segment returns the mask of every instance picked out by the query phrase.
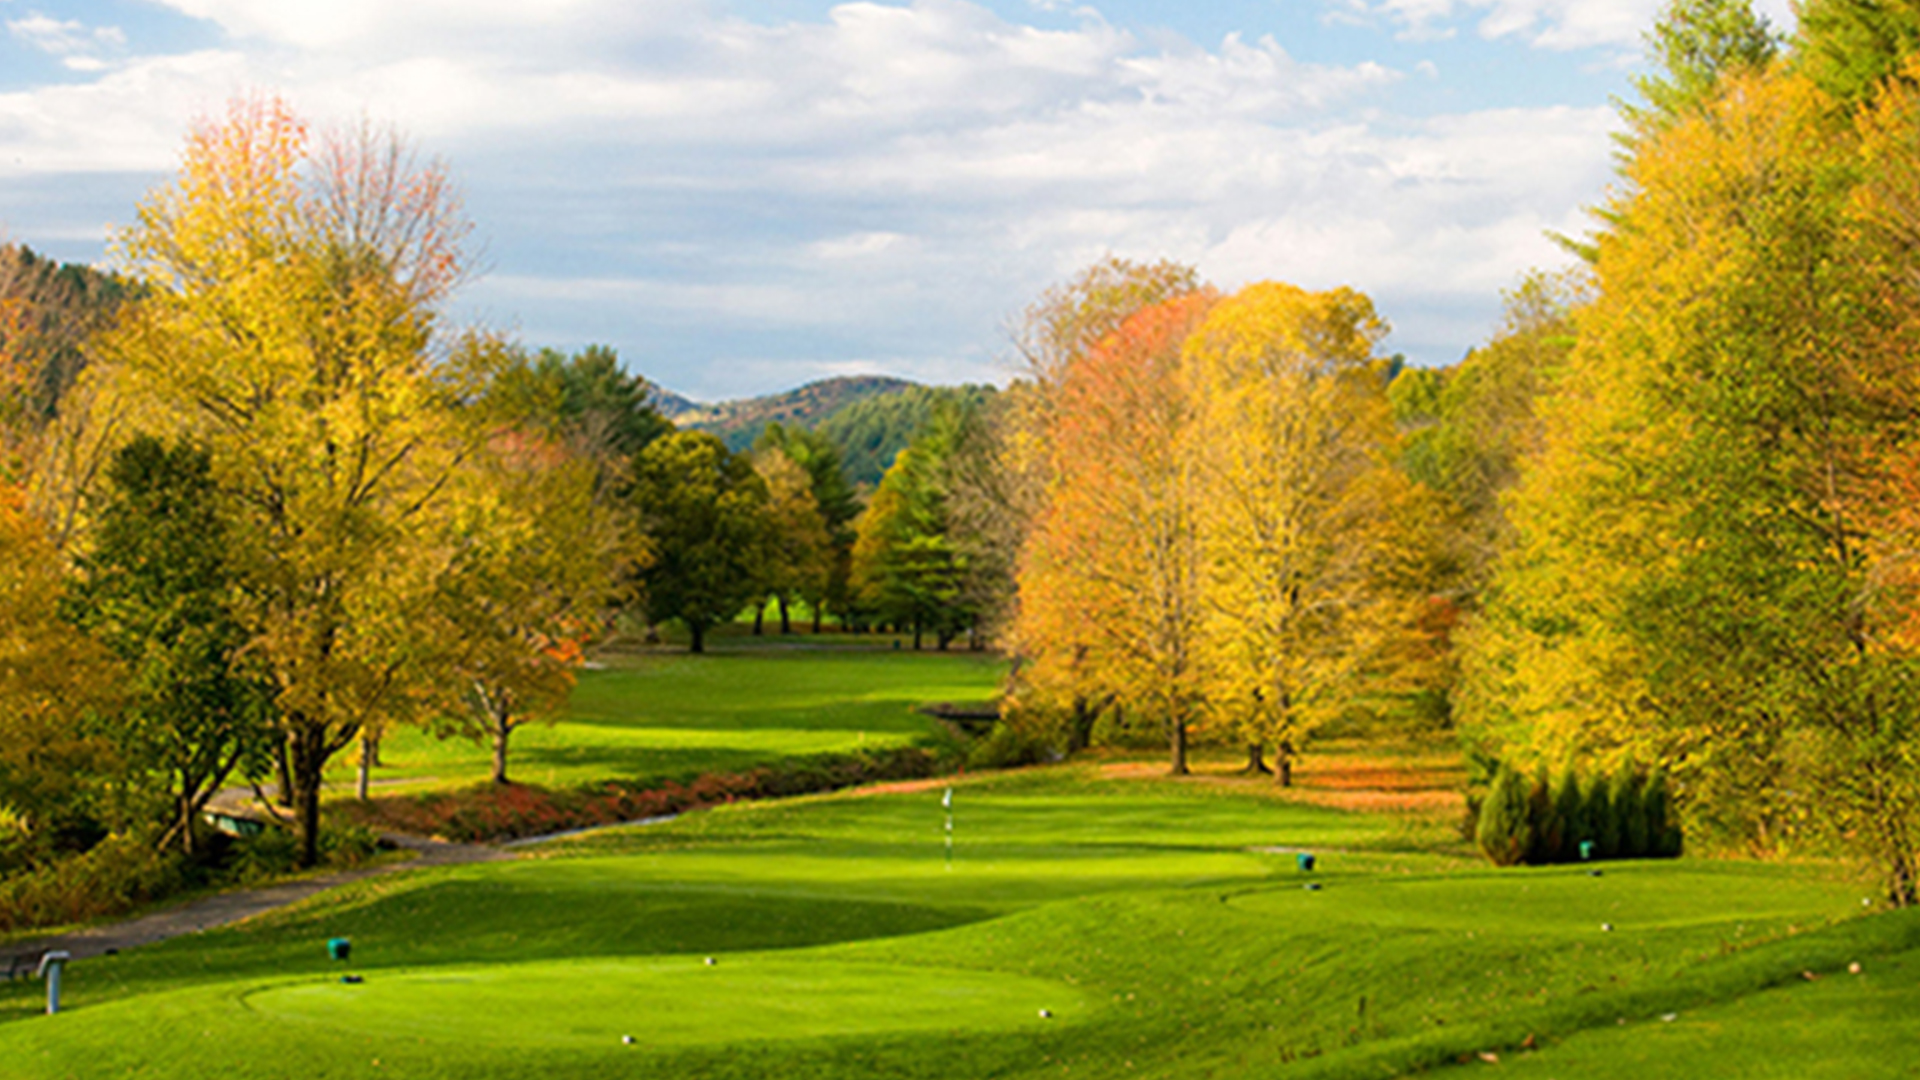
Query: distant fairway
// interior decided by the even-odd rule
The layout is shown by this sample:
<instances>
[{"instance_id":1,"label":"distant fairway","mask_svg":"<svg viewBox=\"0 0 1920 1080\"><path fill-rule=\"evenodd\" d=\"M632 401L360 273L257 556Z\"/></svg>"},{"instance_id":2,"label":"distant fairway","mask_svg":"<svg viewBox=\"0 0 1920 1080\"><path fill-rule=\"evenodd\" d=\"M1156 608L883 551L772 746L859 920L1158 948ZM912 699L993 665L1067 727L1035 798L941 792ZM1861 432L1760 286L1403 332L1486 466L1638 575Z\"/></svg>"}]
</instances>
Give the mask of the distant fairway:
<instances>
[{"instance_id":1,"label":"distant fairway","mask_svg":"<svg viewBox=\"0 0 1920 1080\"><path fill-rule=\"evenodd\" d=\"M780 644L744 651L723 637L713 653L697 656L668 651L615 654L598 669L582 671L567 712L557 724L531 723L512 734L508 772L515 780L551 787L568 787L611 778L668 778L748 768L785 757L907 745L937 733L938 723L913 709L928 702L989 700L998 692L1006 664L987 654L890 651L883 640L827 638L821 645L797 635ZM463 737L441 739L408 727L387 736L373 778L380 794L458 787L486 781L490 773L491 745ZM338 756L327 776L336 795L350 789L357 766L357 750Z\"/></svg>"}]
</instances>

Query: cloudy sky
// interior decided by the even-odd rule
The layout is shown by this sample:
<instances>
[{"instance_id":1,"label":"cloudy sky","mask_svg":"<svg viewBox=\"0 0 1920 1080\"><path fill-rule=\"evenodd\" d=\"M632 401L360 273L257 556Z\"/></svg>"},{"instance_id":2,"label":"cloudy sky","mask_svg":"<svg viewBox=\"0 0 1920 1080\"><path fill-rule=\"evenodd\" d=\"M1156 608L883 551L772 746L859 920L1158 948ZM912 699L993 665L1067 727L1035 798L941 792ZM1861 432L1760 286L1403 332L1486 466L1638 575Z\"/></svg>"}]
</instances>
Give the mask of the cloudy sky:
<instances>
[{"instance_id":1,"label":"cloudy sky","mask_svg":"<svg viewBox=\"0 0 1920 1080\"><path fill-rule=\"evenodd\" d=\"M103 261L107 234L175 167L186 127L242 91L278 91L312 121L390 120L450 167L466 196L488 271L462 294L456 317L514 331L531 345L613 344L634 371L704 401L775 391L832 373L881 372L933 382L1004 380L1008 323L1039 290L1105 254L1186 261L1225 289L1270 277L1318 288L1346 283L1370 293L1396 329L1386 347L1430 365L1456 361L1497 319L1498 294L1528 268L1562 263L1545 231L1581 232L1609 177L1610 95L1624 95L1657 0L870 0L0 0L0 235L68 260ZM1783 24L1787 0L1756 5Z\"/></svg>"}]
</instances>

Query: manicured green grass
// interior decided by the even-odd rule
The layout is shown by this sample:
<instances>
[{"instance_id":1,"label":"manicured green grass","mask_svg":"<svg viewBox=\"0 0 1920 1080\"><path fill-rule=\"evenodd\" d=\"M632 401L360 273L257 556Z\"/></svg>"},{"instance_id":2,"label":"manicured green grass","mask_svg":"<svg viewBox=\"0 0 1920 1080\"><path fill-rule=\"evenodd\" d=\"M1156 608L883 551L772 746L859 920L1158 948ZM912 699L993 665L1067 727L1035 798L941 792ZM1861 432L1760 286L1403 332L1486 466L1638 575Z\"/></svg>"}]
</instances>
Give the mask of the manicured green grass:
<instances>
[{"instance_id":1,"label":"manicured green grass","mask_svg":"<svg viewBox=\"0 0 1920 1080\"><path fill-rule=\"evenodd\" d=\"M396 972L363 984L303 981L265 988L247 996L246 1007L268 1019L404 1039L429 1031L434 1039L510 1053L533 1047L608 1048L636 1031L649 1049L814 1038L866 1038L899 1032L994 1031L1034 1026L1056 1011L1065 1023L1085 1012L1085 994L1056 982L1001 973L751 953L714 967L688 956L650 961L587 959ZM567 1002L565 1009L529 1009L528 1001Z\"/></svg>"},{"instance_id":2,"label":"manicured green grass","mask_svg":"<svg viewBox=\"0 0 1920 1080\"><path fill-rule=\"evenodd\" d=\"M1555 1072L1554 1062L1614 1061L1614 1029L1686 1037L1696 1019L1739 1035L1827 1003L1795 995L1822 992L1859 1027L1910 1004L1920 921L1902 912L1863 919L1858 886L1825 868L1692 861L1495 872L1467 856L1439 820L1343 813L1216 781L1102 780L1090 769L1053 769L956 781L951 864L940 787L726 807L656 826L610 830L546 847L542 860L473 865L367 881L257 923L72 966L68 1015L33 1017L37 983L0 989L0 1059L17 1076L300 1077L332 1075L840 1077L1390 1075L1490 1050L1507 1062L1532 1034L1542 1075L1659 1075L1630 1069ZM1895 1075L1911 1026L1830 1048L1859 1075ZM351 968L325 960L324 939L344 933L355 941ZM1719 1075L1710 1047L1681 1039L1676 1054L1700 1052L1693 1075ZM1302 875L1291 848L1318 853L1322 869ZM1845 976L1848 959L1864 959L1868 975Z\"/></svg>"},{"instance_id":3,"label":"manicured green grass","mask_svg":"<svg viewBox=\"0 0 1920 1080\"><path fill-rule=\"evenodd\" d=\"M878 650L872 641L830 638L822 643L800 636L748 651L726 638L707 656L663 651L608 656L598 670L581 671L567 714L554 725L530 724L512 734L508 774L517 780L549 787L569 787L609 778L669 778L744 770L779 758L904 745L938 735L939 725L914 709L928 702L986 700L997 694L1006 664L986 654ZM487 780L491 766L491 745L464 737L442 738L408 727L387 736L373 778L380 794L462 787ZM357 750L338 756L328 776L337 794L352 788Z\"/></svg>"},{"instance_id":4,"label":"manicured green grass","mask_svg":"<svg viewBox=\"0 0 1920 1080\"><path fill-rule=\"evenodd\" d=\"M1715 1076L1791 1080L1857 1080L1864 1077L1920 1077L1920 949L1871 957L1858 975L1832 970L1816 980L1795 979L1755 994L1697 1008L1681 1008L1622 1024L1601 1024L1529 1052L1496 1055L1511 1076L1574 1079L1623 1077L1681 1080ZM1484 1064L1476 1057L1472 1066L1458 1067L1462 1076L1476 1071ZM1452 1069L1436 1075L1452 1077Z\"/></svg>"}]
</instances>

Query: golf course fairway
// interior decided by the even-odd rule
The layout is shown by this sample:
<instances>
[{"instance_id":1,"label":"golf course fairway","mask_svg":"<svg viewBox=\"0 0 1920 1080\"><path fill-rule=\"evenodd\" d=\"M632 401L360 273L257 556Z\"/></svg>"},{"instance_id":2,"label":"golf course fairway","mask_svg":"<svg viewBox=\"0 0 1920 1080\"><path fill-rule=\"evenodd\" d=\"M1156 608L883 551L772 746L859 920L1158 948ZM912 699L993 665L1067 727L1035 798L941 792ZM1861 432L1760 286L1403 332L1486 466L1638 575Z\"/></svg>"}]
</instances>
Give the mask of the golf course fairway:
<instances>
[{"instance_id":1,"label":"golf course fairway","mask_svg":"<svg viewBox=\"0 0 1920 1080\"><path fill-rule=\"evenodd\" d=\"M1398 1076L1496 1059L1561 1079L1716 1074L1720 1043L1752 1038L1772 1047L1765 1076L1838 1059L1856 1076L1898 1076L1916 1037L1912 1023L1878 1024L1920 999L1911 956L1920 946L1920 917L1883 908L1843 866L1695 859L1498 870L1471 855L1444 816L1323 808L1252 782L1066 766L716 808L657 825L608 829L533 847L524 859L405 871L360 881L251 922L70 965L65 1013L42 1016L39 982L0 984L0 1074L25 1078L585 1077L846 1078ZM1698 1070L1658 1073L1630 1065L1653 1037ZM1778 1030L1811 1017L1836 1038L1795 1039ZM329 960L326 941L350 937L351 962Z\"/></svg>"}]
</instances>

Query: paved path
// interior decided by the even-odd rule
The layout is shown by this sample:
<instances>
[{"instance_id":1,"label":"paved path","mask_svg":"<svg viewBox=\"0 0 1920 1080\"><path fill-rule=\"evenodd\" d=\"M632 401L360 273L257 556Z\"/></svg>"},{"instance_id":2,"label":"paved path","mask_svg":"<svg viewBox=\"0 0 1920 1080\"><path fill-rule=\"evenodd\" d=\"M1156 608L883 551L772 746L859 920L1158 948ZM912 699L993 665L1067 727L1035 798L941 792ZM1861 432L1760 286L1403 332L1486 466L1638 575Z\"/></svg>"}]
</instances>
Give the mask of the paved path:
<instances>
[{"instance_id":1,"label":"paved path","mask_svg":"<svg viewBox=\"0 0 1920 1080\"><path fill-rule=\"evenodd\" d=\"M399 846L416 852L418 857L402 862L216 895L126 921L0 947L0 955L24 956L61 948L70 952L75 959L97 956L239 922L300 901L341 884L398 870L517 858L514 854L484 845L447 843L392 833L385 837Z\"/></svg>"}]
</instances>

